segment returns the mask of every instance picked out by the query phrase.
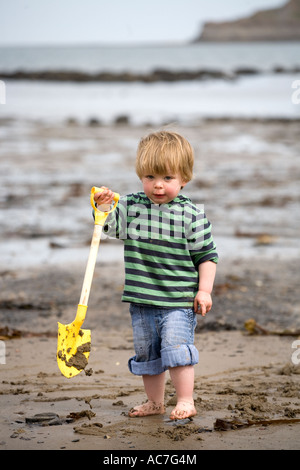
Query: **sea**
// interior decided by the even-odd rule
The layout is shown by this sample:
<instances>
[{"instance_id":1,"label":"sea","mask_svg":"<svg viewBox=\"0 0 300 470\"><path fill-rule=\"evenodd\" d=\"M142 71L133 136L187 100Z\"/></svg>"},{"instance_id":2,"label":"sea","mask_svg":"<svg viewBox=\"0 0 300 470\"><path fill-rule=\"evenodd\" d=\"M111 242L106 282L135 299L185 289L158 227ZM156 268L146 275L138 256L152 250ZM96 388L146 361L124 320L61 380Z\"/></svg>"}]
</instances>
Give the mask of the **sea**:
<instances>
[{"instance_id":1,"label":"sea","mask_svg":"<svg viewBox=\"0 0 300 470\"><path fill-rule=\"evenodd\" d=\"M146 45L104 45L0 47L0 118L9 119L56 121L76 120L83 123L94 118L104 124L112 124L121 116L133 125L154 124L173 122L190 124L206 118L300 119L300 113L300 42L276 42L258 43L213 43ZM1 78L2 73L21 71L71 71L87 73L109 72L114 73L136 73L149 74L158 68L173 72L205 70L222 72L221 77L208 76L202 79L165 81L146 83L140 81L126 82L122 81L110 82L91 81L82 83L73 81L21 80ZM245 73L235 74L239 69L244 69Z\"/></svg>"},{"instance_id":2,"label":"sea","mask_svg":"<svg viewBox=\"0 0 300 470\"><path fill-rule=\"evenodd\" d=\"M211 43L152 45L0 47L0 263L3 269L16 269L44 265L49 266L77 262L84 268L87 259L92 228L89 188L94 185L114 185L114 189L122 194L130 193L138 182L132 164L141 130L139 125L155 130L160 126L191 126L187 130L199 145L198 130L205 119L299 120L300 116L300 42L271 43ZM294 221L298 218L299 168L299 144L283 134L282 141L272 140L262 127L257 134L248 122L235 130L235 124L225 121L215 134L210 129L201 136L201 168L205 165L206 184L204 193L197 178L187 191L191 199L205 203L214 224L214 232L221 258L238 251L239 256L251 258L263 254L269 258L281 256L292 258L299 253L298 226ZM210 71L204 77L195 79L179 79L169 82L162 79L151 82L140 81L88 81L84 82L52 80L4 78L5 73L46 71L80 72L87 75L105 72L151 75L157 69L174 73L184 71ZM251 237L235 237L235 230L250 232L255 219L255 231L277 235L277 224L285 218L285 211L289 213L289 224L284 224L289 233L289 252L282 250L281 241L264 247L256 247ZM101 250L101 261L122 260L122 244L106 243ZM289 207L275 207L271 204L256 205L250 210L253 199L272 201L276 191L279 202L285 196ZM75 211L70 198L74 189L79 188ZM115 128L122 116L129 126ZM213 165L207 164L207 155L215 159ZM99 124L99 128L91 128L91 122ZM280 174L285 178L276 186ZM260 175L262 182L256 182Z\"/></svg>"}]
</instances>

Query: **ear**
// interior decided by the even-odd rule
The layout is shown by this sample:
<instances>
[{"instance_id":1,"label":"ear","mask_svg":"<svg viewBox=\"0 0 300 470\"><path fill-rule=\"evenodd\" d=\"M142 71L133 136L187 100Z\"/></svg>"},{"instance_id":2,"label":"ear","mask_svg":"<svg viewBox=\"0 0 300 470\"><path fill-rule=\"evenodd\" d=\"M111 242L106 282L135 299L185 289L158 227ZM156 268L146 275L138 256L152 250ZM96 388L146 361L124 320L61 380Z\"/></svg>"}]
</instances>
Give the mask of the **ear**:
<instances>
[{"instance_id":1,"label":"ear","mask_svg":"<svg viewBox=\"0 0 300 470\"><path fill-rule=\"evenodd\" d=\"M181 189L183 189L187 183L188 182L182 181L181 184Z\"/></svg>"}]
</instances>

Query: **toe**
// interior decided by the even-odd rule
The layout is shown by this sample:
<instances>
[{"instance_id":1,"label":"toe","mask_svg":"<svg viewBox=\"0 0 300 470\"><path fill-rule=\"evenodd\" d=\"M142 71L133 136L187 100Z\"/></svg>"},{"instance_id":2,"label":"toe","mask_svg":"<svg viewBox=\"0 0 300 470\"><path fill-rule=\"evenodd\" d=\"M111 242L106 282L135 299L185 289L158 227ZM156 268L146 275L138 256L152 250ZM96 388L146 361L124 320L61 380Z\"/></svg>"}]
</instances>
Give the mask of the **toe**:
<instances>
[{"instance_id":1,"label":"toe","mask_svg":"<svg viewBox=\"0 0 300 470\"><path fill-rule=\"evenodd\" d=\"M197 413L196 408L195 410L194 404L186 402L179 402L176 406L171 413L170 418L170 419L175 420L175 419L180 420L192 417L196 415Z\"/></svg>"}]
</instances>

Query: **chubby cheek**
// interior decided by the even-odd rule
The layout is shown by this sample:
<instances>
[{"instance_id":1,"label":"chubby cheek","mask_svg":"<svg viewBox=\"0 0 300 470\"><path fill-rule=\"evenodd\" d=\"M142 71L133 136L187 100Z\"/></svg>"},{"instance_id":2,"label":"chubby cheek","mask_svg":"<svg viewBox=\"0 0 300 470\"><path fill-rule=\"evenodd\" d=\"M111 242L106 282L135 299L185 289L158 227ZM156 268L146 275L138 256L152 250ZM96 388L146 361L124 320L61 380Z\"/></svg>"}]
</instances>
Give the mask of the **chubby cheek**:
<instances>
[{"instance_id":1,"label":"chubby cheek","mask_svg":"<svg viewBox=\"0 0 300 470\"><path fill-rule=\"evenodd\" d=\"M152 186L151 181L143 180L142 179L143 187L144 191L146 195L151 193L152 189Z\"/></svg>"},{"instance_id":2,"label":"chubby cheek","mask_svg":"<svg viewBox=\"0 0 300 470\"><path fill-rule=\"evenodd\" d=\"M173 185L169 185L166 189L166 192L169 196L173 198L177 196L181 188L182 187L178 184L171 184Z\"/></svg>"}]
</instances>

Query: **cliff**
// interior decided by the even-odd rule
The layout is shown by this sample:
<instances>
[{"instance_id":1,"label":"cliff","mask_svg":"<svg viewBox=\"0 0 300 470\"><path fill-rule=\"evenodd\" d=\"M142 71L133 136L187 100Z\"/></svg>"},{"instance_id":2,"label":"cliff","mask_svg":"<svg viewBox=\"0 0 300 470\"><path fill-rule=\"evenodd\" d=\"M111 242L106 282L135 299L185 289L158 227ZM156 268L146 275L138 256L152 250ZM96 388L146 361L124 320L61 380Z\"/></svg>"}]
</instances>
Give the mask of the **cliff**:
<instances>
[{"instance_id":1,"label":"cliff","mask_svg":"<svg viewBox=\"0 0 300 470\"><path fill-rule=\"evenodd\" d=\"M300 0L291 0L283 6L279 8L260 11L247 18L243 18L239 20L228 22L222 22L218 23L212 22L205 23L202 32L193 42L210 41L277 41L300 40Z\"/></svg>"}]
</instances>

